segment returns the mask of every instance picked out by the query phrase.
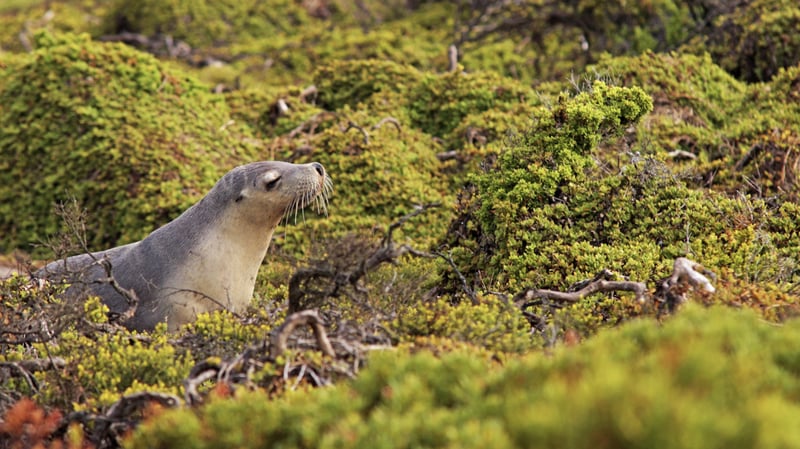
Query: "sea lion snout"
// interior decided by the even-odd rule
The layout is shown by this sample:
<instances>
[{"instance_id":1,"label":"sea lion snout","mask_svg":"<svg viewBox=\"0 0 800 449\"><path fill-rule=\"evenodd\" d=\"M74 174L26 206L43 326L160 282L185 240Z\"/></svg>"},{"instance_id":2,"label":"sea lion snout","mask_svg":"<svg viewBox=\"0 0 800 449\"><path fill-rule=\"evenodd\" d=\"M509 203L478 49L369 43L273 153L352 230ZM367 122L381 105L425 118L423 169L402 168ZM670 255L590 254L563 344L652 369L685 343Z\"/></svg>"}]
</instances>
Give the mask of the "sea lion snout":
<instances>
[{"instance_id":1,"label":"sea lion snout","mask_svg":"<svg viewBox=\"0 0 800 449\"><path fill-rule=\"evenodd\" d=\"M328 199L332 191L332 182L330 177L321 163L317 162L311 162L311 163L295 166L299 169L291 174L297 179L294 184L295 188L291 193L295 196L286 211L286 215L296 214L298 210L312 203L317 212L327 214L327 207Z\"/></svg>"}]
</instances>

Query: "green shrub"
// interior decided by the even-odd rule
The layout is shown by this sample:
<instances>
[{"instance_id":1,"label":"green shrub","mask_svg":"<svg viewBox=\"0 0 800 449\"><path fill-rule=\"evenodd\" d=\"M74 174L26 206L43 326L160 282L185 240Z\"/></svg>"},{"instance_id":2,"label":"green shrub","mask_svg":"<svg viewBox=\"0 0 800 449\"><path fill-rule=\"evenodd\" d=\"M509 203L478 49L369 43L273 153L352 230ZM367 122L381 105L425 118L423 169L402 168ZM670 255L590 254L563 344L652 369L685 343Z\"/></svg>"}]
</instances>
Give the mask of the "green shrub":
<instances>
[{"instance_id":1,"label":"green shrub","mask_svg":"<svg viewBox=\"0 0 800 449\"><path fill-rule=\"evenodd\" d=\"M541 267L541 276L548 276L543 286L563 283L563 274L554 265L567 260L550 257L545 253L569 247L569 242L583 244L578 235L570 235L571 227L566 225L566 217L570 212L567 203L575 190L580 190L588 180L586 172L592 165L591 152L604 136L619 135L624 129L633 124L653 106L642 90L609 87L598 80L590 90L572 98L562 95L552 109L541 107L535 111L531 128L500 154L493 169L473 176L476 188L473 201L459 203L460 217L452 224L460 229L450 235L455 235L454 255L460 260L462 271L480 270L491 286L518 288L536 277L528 277L528 271ZM588 212L583 220L595 220ZM476 218L475 224L469 218L472 213Z\"/></svg>"},{"instance_id":2,"label":"green shrub","mask_svg":"<svg viewBox=\"0 0 800 449\"><path fill-rule=\"evenodd\" d=\"M8 0L0 4L0 55L5 51L19 53L27 52L34 45L36 33L44 30L53 33L97 33L98 25L107 10L108 2L101 0L64 0L48 2L35 0Z\"/></svg>"},{"instance_id":3,"label":"green shrub","mask_svg":"<svg viewBox=\"0 0 800 449\"><path fill-rule=\"evenodd\" d=\"M106 16L104 25L107 32L129 31L151 36L162 34L186 41L192 46L209 46L227 44L259 36L273 36L291 34L309 24L311 20L306 11L301 5L289 0L266 3L255 1L217 1L173 0L165 2L142 0L138 1L116 0Z\"/></svg>"},{"instance_id":4,"label":"green shrub","mask_svg":"<svg viewBox=\"0 0 800 449\"><path fill-rule=\"evenodd\" d=\"M794 252L800 241L790 230L797 217L791 202L778 211L765 201L741 196L734 198L690 188L657 157L633 153L617 154L617 167L596 163L592 156L600 145L620 151L613 138L635 123L652 107L649 98L638 88L609 87L597 80L590 89L573 97L562 95L551 108L541 107L535 111L532 127L505 147L488 170L474 174L457 207L457 218L452 221L446 241L469 286L480 286L481 291L499 291L511 296L528 287L565 290L575 283L591 278L601 270L610 269L622 278L653 283L670 274L674 258L688 256L714 271L723 268L754 283L771 283L785 291L797 283L800 269ZM588 297L553 316L560 328L577 329L583 334L595 332L601 326L614 325L642 312L632 301L619 301L616 295ZM447 265L441 265L447 292L459 295L462 282Z\"/></svg>"},{"instance_id":5,"label":"green shrub","mask_svg":"<svg viewBox=\"0 0 800 449\"><path fill-rule=\"evenodd\" d=\"M397 335L399 342L412 342L421 337L439 337L456 341L464 342L494 351L514 353L524 353L539 343L531 334L530 325L516 307L504 303L497 298L481 298L480 304L474 305L466 301L453 305L442 299L434 302L410 304L397 312L397 317L390 324L390 329Z\"/></svg>"},{"instance_id":6,"label":"green shrub","mask_svg":"<svg viewBox=\"0 0 800 449\"><path fill-rule=\"evenodd\" d=\"M315 72L314 82L320 92L320 101L322 106L329 110L339 110L345 105L355 106L366 101L376 93L389 91L403 95L413 86L419 83L422 73L415 69L390 61L364 60L360 61L335 61L321 67Z\"/></svg>"},{"instance_id":7,"label":"green shrub","mask_svg":"<svg viewBox=\"0 0 800 449\"><path fill-rule=\"evenodd\" d=\"M646 154L670 155L670 165L676 168L690 185L718 190L731 194L742 192L763 198L778 196L795 202L800 192L797 187L797 155L791 150L799 143L800 110L797 106L795 87L798 71L797 65L781 70L770 83L747 85L735 79L712 61L708 53L701 57L687 54L659 54L647 52L635 57L606 57L589 69L610 77L629 87L640 86L654 98L654 112L644 119L637 132L636 141L629 140L632 146ZM610 149L599 154L610 163L618 159L617 152Z\"/></svg>"},{"instance_id":8,"label":"green shrub","mask_svg":"<svg viewBox=\"0 0 800 449\"><path fill-rule=\"evenodd\" d=\"M800 8L797 3L791 0L756 0L742 3L739 7L717 19L714 28L705 39L704 44L721 66L740 79L752 82L769 80L783 68L788 68L800 62L800 36L793 32L800 26Z\"/></svg>"},{"instance_id":9,"label":"green shrub","mask_svg":"<svg viewBox=\"0 0 800 449\"><path fill-rule=\"evenodd\" d=\"M247 134L237 126L225 126L230 120L224 99L209 92L207 88L184 74L170 70L151 56L119 44L100 44L82 36L39 34L37 51L24 58L14 59L0 74L0 250L4 253L15 247L26 249L56 233L63 223L53 212L53 205L74 199L88 214L86 229L89 247L94 249L139 239L158 226L167 222L203 195L224 172L241 162L253 160L255 152L241 140Z\"/></svg>"},{"instance_id":10,"label":"green shrub","mask_svg":"<svg viewBox=\"0 0 800 449\"><path fill-rule=\"evenodd\" d=\"M182 394L182 382L195 362L189 353L180 354L168 340L169 336L163 328L144 337L124 332L88 335L70 329L62 333L55 345L48 343L34 345L36 353L43 357L62 357L66 362L65 370L41 372L44 388L39 393L41 401L66 407L93 410L115 403L122 395L143 391L157 391L175 394Z\"/></svg>"},{"instance_id":11,"label":"green shrub","mask_svg":"<svg viewBox=\"0 0 800 449\"><path fill-rule=\"evenodd\" d=\"M491 72L479 72L466 74L459 71L454 71L439 75L430 75L423 77L414 89L409 92L409 114L414 126L433 136L442 137L448 136L467 116L487 111L503 112L514 109L517 105L528 102L532 95L529 89L514 81L497 75Z\"/></svg>"},{"instance_id":12,"label":"green shrub","mask_svg":"<svg viewBox=\"0 0 800 449\"><path fill-rule=\"evenodd\" d=\"M373 353L358 379L332 387L296 393L271 401L262 393L247 393L233 399L217 400L198 409L169 411L153 418L134 433L129 443L131 448L188 447L368 447L391 448L416 447L552 447L711 448L792 447L800 443L800 408L795 397L800 386L800 352L792 342L800 338L800 323L794 320L778 327L764 323L752 313L720 308L703 309L695 305L661 326L652 320L640 320L600 335L578 347L558 349L552 356L533 354L498 365L488 354L464 349L435 356L425 350L412 355L399 350Z\"/></svg>"}]
</instances>

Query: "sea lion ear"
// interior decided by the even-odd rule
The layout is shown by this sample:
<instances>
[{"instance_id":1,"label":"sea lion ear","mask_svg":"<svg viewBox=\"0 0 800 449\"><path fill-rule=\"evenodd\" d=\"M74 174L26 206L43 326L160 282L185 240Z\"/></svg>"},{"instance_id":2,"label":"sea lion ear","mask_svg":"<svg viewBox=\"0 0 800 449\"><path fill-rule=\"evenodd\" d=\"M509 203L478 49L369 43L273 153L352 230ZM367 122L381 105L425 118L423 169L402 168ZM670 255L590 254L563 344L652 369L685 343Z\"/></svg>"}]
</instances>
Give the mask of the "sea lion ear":
<instances>
[{"instance_id":1,"label":"sea lion ear","mask_svg":"<svg viewBox=\"0 0 800 449\"><path fill-rule=\"evenodd\" d=\"M277 170L271 170L266 172L260 177L259 181L259 185L263 190L268 191L274 190L279 184L281 177L281 173Z\"/></svg>"}]
</instances>

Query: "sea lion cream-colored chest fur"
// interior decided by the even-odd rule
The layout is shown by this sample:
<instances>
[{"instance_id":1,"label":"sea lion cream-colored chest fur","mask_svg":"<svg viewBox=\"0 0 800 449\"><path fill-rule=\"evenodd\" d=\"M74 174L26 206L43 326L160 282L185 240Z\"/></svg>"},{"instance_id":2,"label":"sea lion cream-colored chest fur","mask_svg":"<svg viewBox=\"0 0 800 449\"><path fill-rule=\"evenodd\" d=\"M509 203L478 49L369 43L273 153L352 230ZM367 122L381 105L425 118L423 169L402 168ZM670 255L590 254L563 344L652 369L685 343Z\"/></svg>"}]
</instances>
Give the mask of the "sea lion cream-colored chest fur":
<instances>
[{"instance_id":1,"label":"sea lion cream-colored chest fur","mask_svg":"<svg viewBox=\"0 0 800 449\"><path fill-rule=\"evenodd\" d=\"M320 163L298 164L273 161L263 161L236 167L221 178L207 195L173 221L154 231L141 241L89 254L83 254L52 262L37 272L36 277L69 282L68 295L91 294L98 295L113 313L131 312L129 298L119 292L123 289L133 291L139 300L132 317L125 322L130 329L151 330L157 323L166 321L170 330L192 321L200 313L223 308L239 313L248 306L253 294L257 274L269 246L274 230L287 214L295 214L310 203L314 203L320 211L326 210L328 196L331 191L331 180ZM116 284L109 282L108 267Z\"/></svg>"}]
</instances>

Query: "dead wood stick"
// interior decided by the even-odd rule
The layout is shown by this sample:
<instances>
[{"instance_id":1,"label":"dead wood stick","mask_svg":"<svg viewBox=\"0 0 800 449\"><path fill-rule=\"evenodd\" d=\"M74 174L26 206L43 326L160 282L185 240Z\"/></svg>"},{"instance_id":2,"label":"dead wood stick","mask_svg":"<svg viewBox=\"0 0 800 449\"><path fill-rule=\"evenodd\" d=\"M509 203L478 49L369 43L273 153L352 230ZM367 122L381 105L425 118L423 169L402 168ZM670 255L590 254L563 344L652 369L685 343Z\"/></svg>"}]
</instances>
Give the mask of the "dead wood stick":
<instances>
[{"instance_id":1,"label":"dead wood stick","mask_svg":"<svg viewBox=\"0 0 800 449\"><path fill-rule=\"evenodd\" d=\"M603 279L599 279L589 283L578 291L570 292L563 292L545 289L528 289L516 295L513 301L518 304L526 303L536 299L547 299L564 302L577 302L589 295L599 292L626 291L633 292L638 301L643 301L647 288L645 284L640 282L622 281L611 281Z\"/></svg>"},{"instance_id":2,"label":"dead wood stick","mask_svg":"<svg viewBox=\"0 0 800 449\"><path fill-rule=\"evenodd\" d=\"M401 132L401 126L399 122L396 118L390 116L382 119L379 122L372 126L372 130L376 130L380 128L386 123L390 123L396 128L398 132Z\"/></svg>"},{"instance_id":3,"label":"dead wood stick","mask_svg":"<svg viewBox=\"0 0 800 449\"><path fill-rule=\"evenodd\" d=\"M703 266L683 257L678 257L673 264L673 274L663 282L662 287L667 288L680 283L685 282L689 283L692 287L698 287L710 293L714 293L715 289L707 276L711 277L712 279L716 280L716 275L712 272L704 268Z\"/></svg>"},{"instance_id":4,"label":"dead wood stick","mask_svg":"<svg viewBox=\"0 0 800 449\"><path fill-rule=\"evenodd\" d=\"M365 145L369 145L369 135L367 131L361 126L357 124L352 121L348 121L348 126L344 130L345 133L352 129L355 129L361 132L363 136L363 140Z\"/></svg>"},{"instance_id":5,"label":"dead wood stick","mask_svg":"<svg viewBox=\"0 0 800 449\"><path fill-rule=\"evenodd\" d=\"M316 338L321 351L326 355L334 358L336 355L327 336L322 320L319 315L315 310L304 310L293 314L287 317L284 323L271 338L271 342L270 355L273 359L284 353L287 349L287 344L288 338L297 326L304 325L311 326Z\"/></svg>"}]
</instances>

